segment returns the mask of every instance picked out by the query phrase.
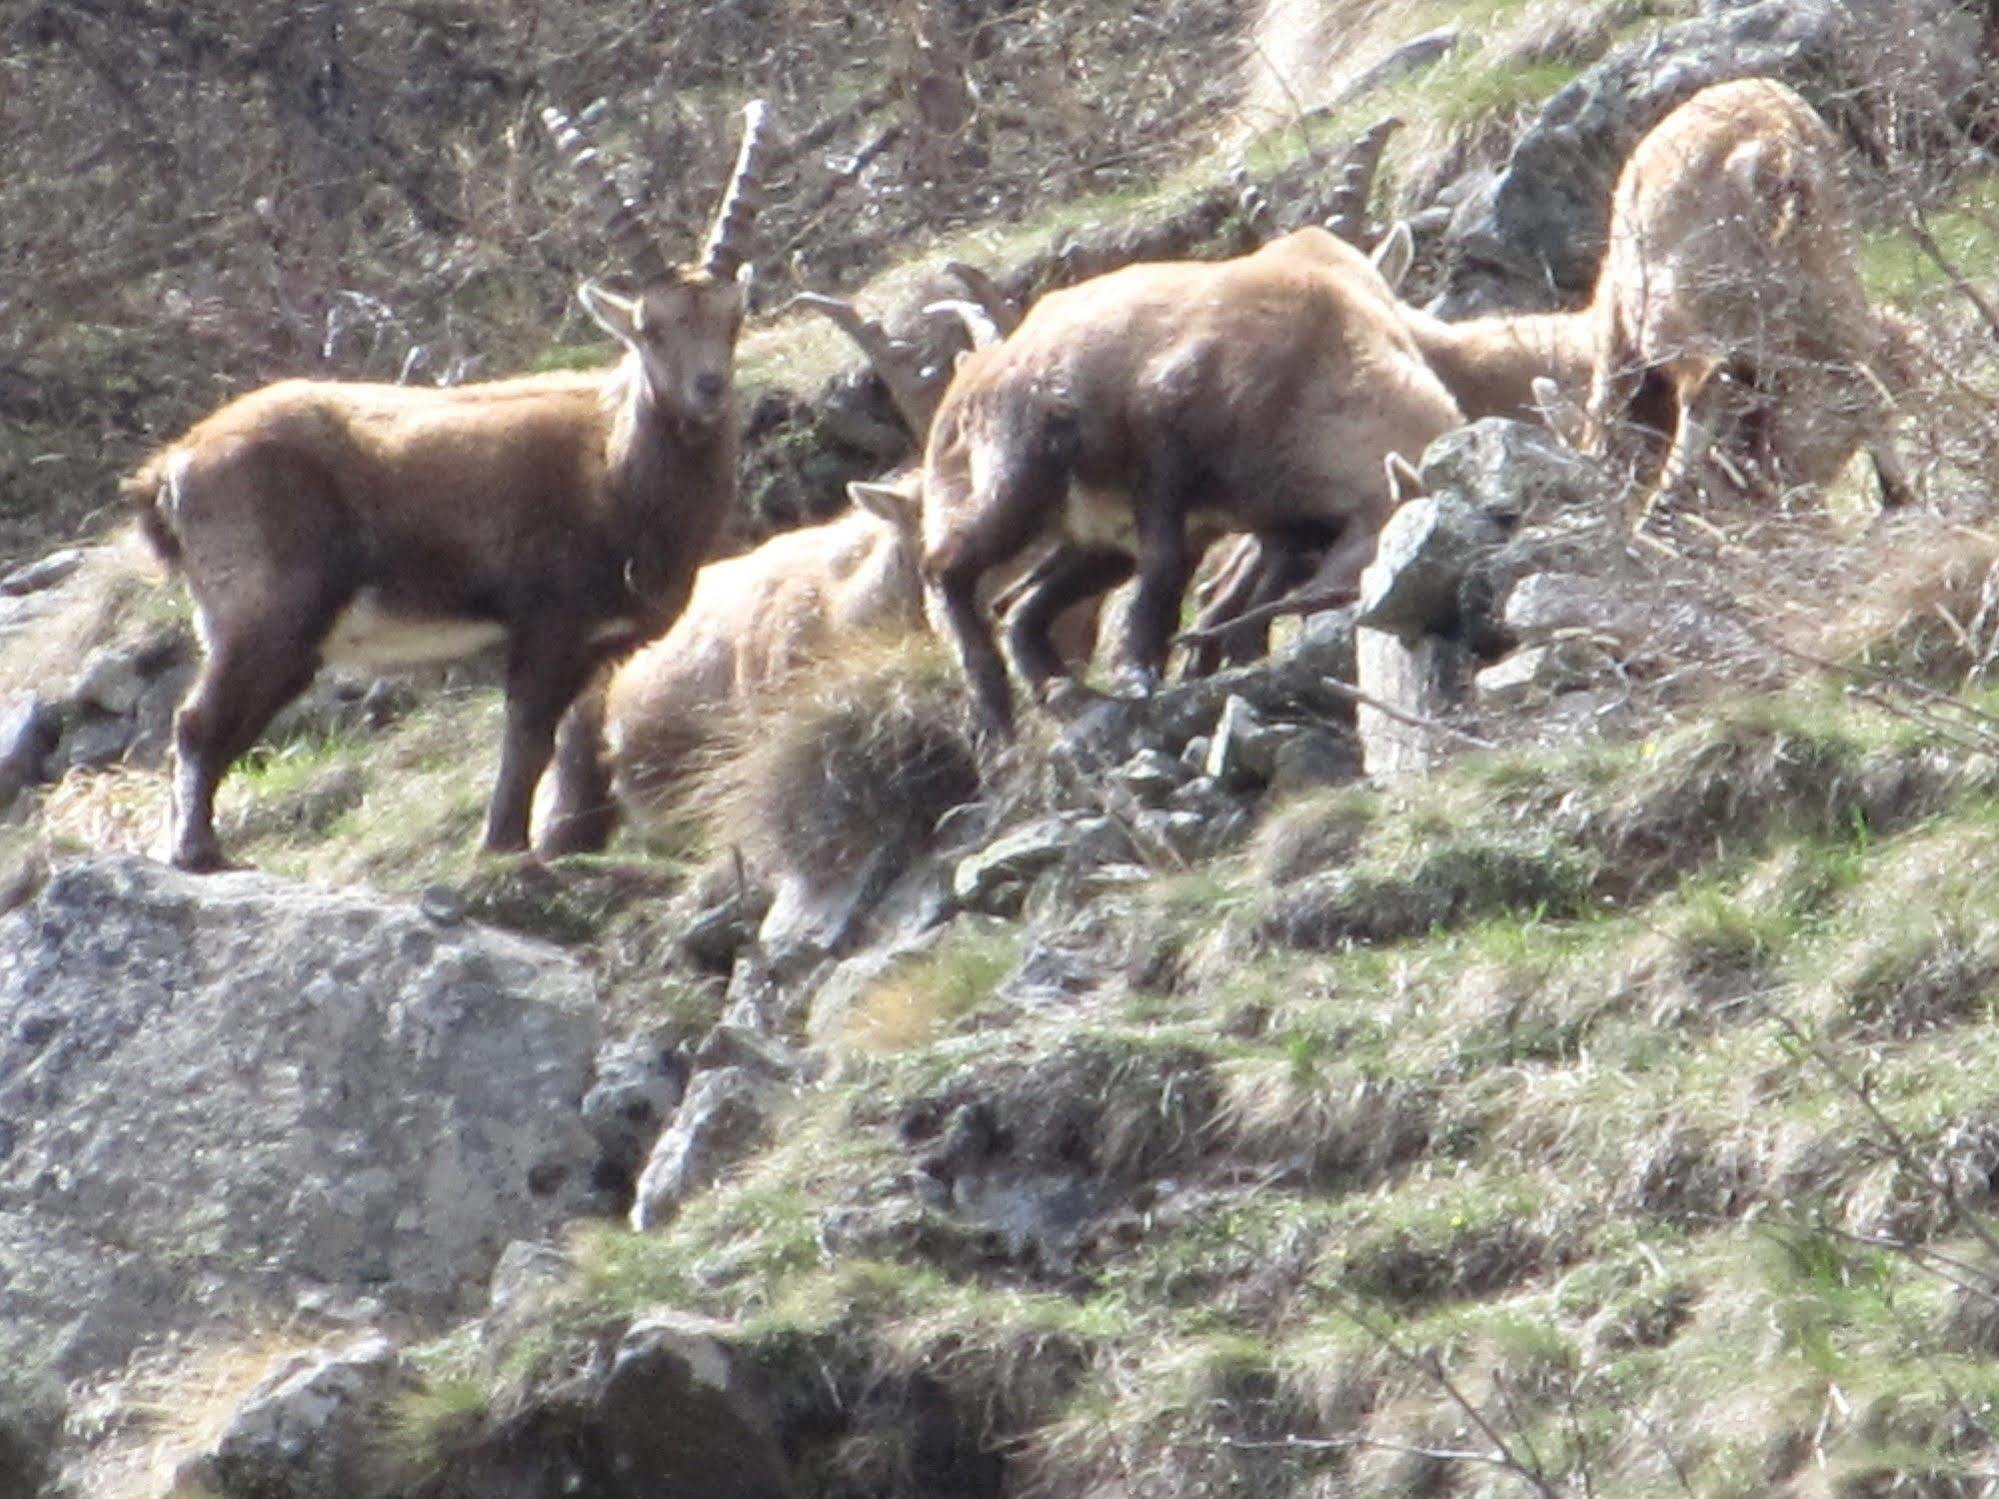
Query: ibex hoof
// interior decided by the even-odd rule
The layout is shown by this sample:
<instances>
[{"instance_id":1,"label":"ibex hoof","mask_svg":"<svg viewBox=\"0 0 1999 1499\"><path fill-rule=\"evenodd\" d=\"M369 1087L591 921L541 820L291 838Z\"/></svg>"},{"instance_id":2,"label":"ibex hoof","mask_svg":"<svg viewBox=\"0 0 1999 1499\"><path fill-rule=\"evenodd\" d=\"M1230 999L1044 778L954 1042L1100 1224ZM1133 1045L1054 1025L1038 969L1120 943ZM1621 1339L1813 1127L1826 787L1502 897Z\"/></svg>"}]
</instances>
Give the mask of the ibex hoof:
<instances>
[{"instance_id":1,"label":"ibex hoof","mask_svg":"<svg viewBox=\"0 0 1999 1499\"><path fill-rule=\"evenodd\" d=\"M1052 716L1065 721L1085 711L1091 706L1103 700L1103 695L1072 677L1063 676L1054 678L1039 687L1038 694L1041 704Z\"/></svg>"},{"instance_id":2,"label":"ibex hoof","mask_svg":"<svg viewBox=\"0 0 1999 1499\"><path fill-rule=\"evenodd\" d=\"M1157 694L1163 683L1162 675L1157 669L1148 667L1126 667L1118 672L1113 679L1113 695L1122 700L1141 702L1147 701Z\"/></svg>"},{"instance_id":3,"label":"ibex hoof","mask_svg":"<svg viewBox=\"0 0 1999 1499\"><path fill-rule=\"evenodd\" d=\"M206 874L224 872L242 867L224 857L219 847L211 844L177 849L171 855L169 861L173 867L187 873L196 874Z\"/></svg>"}]
</instances>

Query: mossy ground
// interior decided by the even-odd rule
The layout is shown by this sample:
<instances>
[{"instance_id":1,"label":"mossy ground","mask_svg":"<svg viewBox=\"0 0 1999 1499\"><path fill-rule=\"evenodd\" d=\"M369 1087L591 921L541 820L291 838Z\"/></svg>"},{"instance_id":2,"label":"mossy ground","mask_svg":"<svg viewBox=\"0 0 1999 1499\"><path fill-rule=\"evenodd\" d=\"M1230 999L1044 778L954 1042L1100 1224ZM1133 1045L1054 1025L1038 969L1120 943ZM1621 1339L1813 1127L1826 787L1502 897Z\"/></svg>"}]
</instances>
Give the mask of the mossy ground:
<instances>
[{"instance_id":1,"label":"mossy ground","mask_svg":"<svg viewBox=\"0 0 1999 1499\"><path fill-rule=\"evenodd\" d=\"M1999 1170L1999 950L1986 932L1999 833L1994 761L1930 741L1901 718L1815 688L1724 708L1655 741L1526 758L1472 757L1410 793L1343 791L1271 808L1248 855L1118 896L1111 924L1137 953L1170 946L1173 962L1133 964L1057 1012L1016 1013L990 998L1020 944L996 922L894 973L894 1011L922 1009L921 1025L881 1025L787 1103L775 1145L652 1236L599 1226L577 1237L575 1275L524 1355L451 1365L500 1401L571 1336L661 1303L734 1318L773 1360L832 1357L857 1378L939 1379L1025 1485L1170 1494L1972 1493L1994 1460L1999 1375L1992 1197ZM992 1099L1022 1161L1061 1161L1101 1195L1096 1226L1061 1263L1010 1254L905 1190L959 1104ZM1324 898L1394 915L1303 940L1268 913L1315 883L1320 862L1346 882ZM856 1427L826 1460L901 1493L873 1432Z\"/></svg>"}]
</instances>

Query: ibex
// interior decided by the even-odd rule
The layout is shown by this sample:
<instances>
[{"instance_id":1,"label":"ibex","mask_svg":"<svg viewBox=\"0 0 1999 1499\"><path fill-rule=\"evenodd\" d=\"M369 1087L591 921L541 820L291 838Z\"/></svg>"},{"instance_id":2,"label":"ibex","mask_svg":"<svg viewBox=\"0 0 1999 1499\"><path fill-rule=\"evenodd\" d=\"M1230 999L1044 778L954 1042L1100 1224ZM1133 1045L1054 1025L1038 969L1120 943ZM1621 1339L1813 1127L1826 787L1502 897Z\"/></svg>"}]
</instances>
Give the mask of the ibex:
<instances>
[{"instance_id":1,"label":"ibex","mask_svg":"<svg viewBox=\"0 0 1999 1499\"><path fill-rule=\"evenodd\" d=\"M205 661L175 717L170 856L180 868L206 871L224 863L212 822L217 781L327 660L396 664L451 657L500 641L506 645L506 733L483 839L492 851L525 848L532 791L548 762L559 718L606 653L658 633L675 616L734 494L733 352L743 315L744 242L759 198L762 104L750 104L734 174L698 264L670 266L635 208L613 188L586 142L558 111L544 112L567 158L607 214L608 238L626 255L639 287L629 299L588 281L578 291L586 310L626 348L621 363L602 373L544 375L442 390L296 380L270 385L231 402L155 453L124 485L153 548L188 580Z\"/></svg>"},{"instance_id":2,"label":"ibex","mask_svg":"<svg viewBox=\"0 0 1999 1499\"><path fill-rule=\"evenodd\" d=\"M804 665L824 657L837 640L865 632L897 632L922 626L922 592L916 569L916 523L913 475L902 485L850 485L857 508L825 523L779 534L744 555L711 563L699 572L687 608L665 634L622 662L610 676L603 702L603 745L617 807L646 821L676 799L699 753L712 746L731 714L750 706ZM600 845L615 817L607 805L601 822L587 824L590 844ZM564 851L582 846L571 837Z\"/></svg>"},{"instance_id":3,"label":"ibex","mask_svg":"<svg viewBox=\"0 0 1999 1499\"><path fill-rule=\"evenodd\" d=\"M1632 439L1667 439L1656 488L1669 497L1694 485L1768 491L1831 481L1865 442L1889 505L1909 498L1908 484L1884 430L1890 413L1881 373L1894 367L1888 328L1871 310L1858 272L1855 222L1839 180L1837 139L1807 103L1782 83L1750 78L1711 86L1680 105L1643 138L1624 166L1614 190L1607 247L1592 305L1594 374L1585 415L1591 448L1630 459Z\"/></svg>"},{"instance_id":4,"label":"ibex","mask_svg":"<svg viewBox=\"0 0 1999 1499\"><path fill-rule=\"evenodd\" d=\"M1536 384L1548 380L1579 398L1592 369L1594 323L1586 311L1494 316L1450 324L1398 298L1397 311L1425 361L1452 396L1465 422L1496 415L1528 420L1538 413L1546 394ZM1226 659L1243 662L1264 652L1270 620L1284 613L1305 611L1348 596L1345 576L1327 576L1322 562L1292 537L1242 536L1221 556L1197 594L1202 607L1194 627L1182 638L1189 647L1185 670L1202 675ZM1366 208L1384 148L1401 121L1390 116L1361 136L1345 159L1325 227L1360 250L1368 248ZM1412 240L1406 224L1398 224L1373 249L1372 258L1389 288L1398 294L1410 263ZM1274 213L1244 174L1237 175L1246 219L1258 234L1275 234ZM1334 559L1335 574L1345 573L1344 559Z\"/></svg>"},{"instance_id":5,"label":"ibex","mask_svg":"<svg viewBox=\"0 0 1999 1499\"><path fill-rule=\"evenodd\" d=\"M1882 381L1897 369L1895 327L1870 309L1856 269L1854 222L1838 185L1836 140L1807 103L1781 84L1755 78L1712 86L1680 105L1641 140L1620 175L1610 209L1607 250L1589 305L1574 311L1491 316L1450 324L1403 303L1402 320L1468 420L1494 415L1524 418L1588 398L1577 437L1587 449L1636 466L1639 448L1665 449L1655 477L1640 475L1658 493L1684 492L1711 458L1709 481L1763 489L1828 483L1864 442L1889 507L1907 502L1912 492L1884 427L1889 413ZM1317 578L1280 599L1299 562L1249 539L1240 546L1189 638L1204 665L1224 641L1239 655L1252 651L1270 617L1320 607L1340 593ZM1365 202L1366 178L1347 192Z\"/></svg>"},{"instance_id":6,"label":"ibex","mask_svg":"<svg viewBox=\"0 0 1999 1499\"><path fill-rule=\"evenodd\" d=\"M923 467L924 577L935 596L938 621L968 677L982 730L1004 735L1013 723L1007 670L979 604L980 580L1047 536L1062 543L1007 618L1008 652L1037 691L1064 671L1048 633L1055 614L1137 572L1137 592L1126 620L1125 663L1142 686L1157 680L1197 548L1229 529L1330 547L1331 571L1353 578L1369 558L1389 500L1383 462L1390 452L1413 456L1460 419L1456 404L1419 353L1386 283L1366 257L1325 230L1310 226L1236 260L1135 265L1042 297L1003 345L973 354L959 370L931 425Z\"/></svg>"},{"instance_id":7,"label":"ibex","mask_svg":"<svg viewBox=\"0 0 1999 1499\"><path fill-rule=\"evenodd\" d=\"M621 809L647 821L673 803L698 755L712 746L726 719L751 706L800 668L858 634L907 632L923 625L923 591L918 573L920 482L913 468L880 482L849 485L856 507L831 521L777 535L748 553L702 567L687 606L669 630L618 666L597 706L611 784L591 779L589 762L573 751L567 733L554 770L555 792L536 845L548 854L603 846ZM809 294L793 301L826 315L852 337L882 379L903 421L920 442L950 376L950 360L926 359L917 347L895 338L845 300ZM933 304L927 311L965 324L973 348L995 344L1019 317L993 285L973 268L952 262L944 268L968 291L968 299ZM1066 658L1086 657L1095 632L1093 610L1058 626L1059 645Z\"/></svg>"}]
</instances>

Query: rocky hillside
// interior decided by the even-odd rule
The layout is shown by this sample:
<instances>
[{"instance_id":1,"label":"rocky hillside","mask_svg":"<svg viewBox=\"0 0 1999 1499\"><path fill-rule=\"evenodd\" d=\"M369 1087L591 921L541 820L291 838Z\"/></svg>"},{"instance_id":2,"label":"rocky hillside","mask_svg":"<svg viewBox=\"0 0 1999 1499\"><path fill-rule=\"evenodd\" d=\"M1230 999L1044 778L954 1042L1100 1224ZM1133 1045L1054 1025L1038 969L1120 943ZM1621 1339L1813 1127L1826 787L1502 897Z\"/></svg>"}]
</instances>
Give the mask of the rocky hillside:
<instances>
[{"instance_id":1,"label":"rocky hillside","mask_svg":"<svg viewBox=\"0 0 1999 1499\"><path fill-rule=\"evenodd\" d=\"M0 1495L58 1499L530 1499L661 1496L1967 1495L1999 1485L1999 1072L1999 934L1985 861L1999 865L1999 562L1989 16L1952 0L1387 0L1047 7L919 0L866 14L823 4L178 6L87 0L5 20L0 234L21 275L0 296L0 693ZM1252 235L1233 167L1292 225L1324 211L1341 142L1391 109L1405 118L1374 210L1416 225L1417 285L1444 315L1575 305L1588 291L1615 169L1649 125L1706 82L1777 75L1811 98L1845 143L1869 292L1907 327L1912 366L1894 430L1918 503L1884 516L1864 466L1796 504L1635 518L1639 498L1540 428L1489 419L1434 444L1354 607L1284 624L1265 662L1036 718L1018 749L980 758L954 669L926 639L865 641L726 733L682 812L595 855L540 864L472 853L500 736L491 662L382 681L326 674L224 785L221 836L253 869L194 879L156 864L167 720L196 659L184 612L103 511L124 464L223 396L284 371L427 380L596 358L564 303L599 254L532 119L542 101L610 100L603 126L672 234L699 234L741 99L767 94L790 135L745 353L745 537L823 508L910 446L881 387L790 294L831 289L912 327L944 256L975 260L1019 299L1137 257L1234 252Z\"/></svg>"}]
</instances>

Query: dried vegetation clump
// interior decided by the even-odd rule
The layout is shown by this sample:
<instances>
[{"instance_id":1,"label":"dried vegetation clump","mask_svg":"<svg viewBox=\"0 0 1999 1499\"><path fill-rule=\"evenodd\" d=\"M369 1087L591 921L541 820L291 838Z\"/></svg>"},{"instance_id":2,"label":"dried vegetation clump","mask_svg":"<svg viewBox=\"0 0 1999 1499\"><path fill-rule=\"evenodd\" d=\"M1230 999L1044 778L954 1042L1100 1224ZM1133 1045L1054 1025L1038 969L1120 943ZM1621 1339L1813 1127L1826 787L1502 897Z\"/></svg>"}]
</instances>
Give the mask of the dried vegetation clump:
<instances>
[{"instance_id":1,"label":"dried vegetation clump","mask_svg":"<svg viewBox=\"0 0 1999 1499\"><path fill-rule=\"evenodd\" d=\"M736 848L765 870L791 870L823 885L857 873L872 860L895 869L932 840L940 818L975 795L980 780L955 671L935 643L924 638L860 645L789 680L781 698L761 702L723 735L690 803L701 808L715 849Z\"/></svg>"}]
</instances>

